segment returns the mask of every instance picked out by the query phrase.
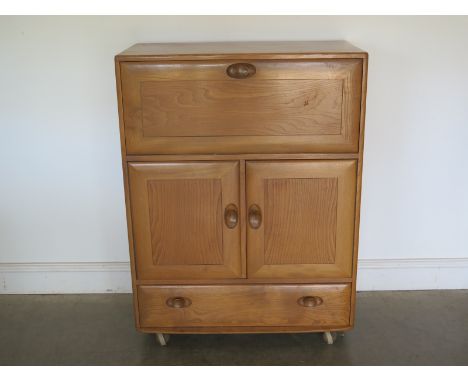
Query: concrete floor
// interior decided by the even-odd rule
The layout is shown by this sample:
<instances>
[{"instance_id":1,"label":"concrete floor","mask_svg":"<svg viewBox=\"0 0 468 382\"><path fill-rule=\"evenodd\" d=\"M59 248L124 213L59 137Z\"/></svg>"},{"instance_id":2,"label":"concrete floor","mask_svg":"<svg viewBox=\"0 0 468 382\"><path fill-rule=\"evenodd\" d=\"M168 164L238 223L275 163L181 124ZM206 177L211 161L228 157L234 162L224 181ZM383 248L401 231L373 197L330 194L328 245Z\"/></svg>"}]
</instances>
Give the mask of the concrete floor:
<instances>
[{"instance_id":1,"label":"concrete floor","mask_svg":"<svg viewBox=\"0 0 468 382\"><path fill-rule=\"evenodd\" d=\"M468 365L468 290L460 291L388 292L367 292L358 294L357 316L356 327L333 345L324 345L319 334L200 335L173 335L168 347L163 348L156 344L154 336L136 332L133 321L131 295L0 295L0 365Z\"/></svg>"}]
</instances>

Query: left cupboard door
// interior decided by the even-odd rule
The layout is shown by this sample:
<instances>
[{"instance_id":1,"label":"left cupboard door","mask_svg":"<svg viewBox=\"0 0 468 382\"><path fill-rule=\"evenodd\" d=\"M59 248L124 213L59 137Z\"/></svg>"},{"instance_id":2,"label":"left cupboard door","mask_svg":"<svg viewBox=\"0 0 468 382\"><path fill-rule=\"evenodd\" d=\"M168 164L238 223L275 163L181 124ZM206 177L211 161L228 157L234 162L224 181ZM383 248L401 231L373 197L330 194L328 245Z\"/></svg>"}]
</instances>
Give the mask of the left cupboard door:
<instances>
[{"instance_id":1,"label":"left cupboard door","mask_svg":"<svg viewBox=\"0 0 468 382\"><path fill-rule=\"evenodd\" d=\"M239 196L239 162L192 162L128 163L129 187L137 280L201 280L245 277L241 248Z\"/></svg>"}]
</instances>

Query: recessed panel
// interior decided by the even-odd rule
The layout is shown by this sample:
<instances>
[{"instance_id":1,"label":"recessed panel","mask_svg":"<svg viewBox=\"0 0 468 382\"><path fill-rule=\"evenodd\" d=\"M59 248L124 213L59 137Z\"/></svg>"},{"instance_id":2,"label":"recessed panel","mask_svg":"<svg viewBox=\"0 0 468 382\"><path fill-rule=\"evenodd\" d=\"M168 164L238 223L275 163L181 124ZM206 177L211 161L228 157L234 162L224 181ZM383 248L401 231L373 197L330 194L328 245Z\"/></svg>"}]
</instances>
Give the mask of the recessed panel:
<instances>
[{"instance_id":1,"label":"recessed panel","mask_svg":"<svg viewBox=\"0 0 468 382\"><path fill-rule=\"evenodd\" d=\"M267 80L263 81L241 80L237 81L147 81L141 83L141 93L143 132L145 137L235 136L296 135L314 135L318 134L335 135L341 133L342 114L343 80Z\"/></svg>"},{"instance_id":2,"label":"recessed panel","mask_svg":"<svg viewBox=\"0 0 468 382\"><path fill-rule=\"evenodd\" d=\"M182 265L223 264L222 247L222 189L220 179L179 179L177 180L155 180L148 182L148 197L153 263L157 265Z\"/></svg>"},{"instance_id":3,"label":"recessed panel","mask_svg":"<svg viewBox=\"0 0 468 382\"><path fill-rule=\"evenodd\" d=\"M338 182L337 178L297 179L265 179L265 264L331 264L335 263L336 242Z\"/></svg>"}]
</instances>

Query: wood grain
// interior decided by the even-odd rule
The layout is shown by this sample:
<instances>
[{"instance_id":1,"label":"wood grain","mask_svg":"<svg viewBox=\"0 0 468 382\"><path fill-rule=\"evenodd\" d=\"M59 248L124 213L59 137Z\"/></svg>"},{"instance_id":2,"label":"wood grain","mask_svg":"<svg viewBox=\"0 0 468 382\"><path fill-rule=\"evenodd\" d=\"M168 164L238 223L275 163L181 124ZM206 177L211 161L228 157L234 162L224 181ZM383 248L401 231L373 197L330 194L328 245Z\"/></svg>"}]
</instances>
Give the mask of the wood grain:
<instances>
[{"instance_id":1,"label":"wood grain","mask_svg":"<svg viewBox=\"0 0 468 382\"><path fill-rule=\"evenodd\" d=\"M143 137L255 136L302 135L339 135L341 131L342 115L343 81L339 80L281 80L259 81L246 80L242 81L165 81L142 82L141 87L141 102Z\"/></svg>"},{"instance_id":2,"label":"wood grain","mask_svg":"<svg viewBox=\"0 0 468 382\"><path fill-rule=\"evenodd\" d=\"M128 165L135 254L138 279L201 279L242 277L242 266L239 225L231 229L224 224L223 211L230 203L239 206L239 162L197 162L169 163L132 163Z\"/></svg>"},{"instance_id":3,"label":"wood grain","mask_svg":"<svg viewBox=\"0 0 468 382\"><path fill-rule=\"evenodd\" d=\"M283 278L280 279L276 278L241 278L219 279L173 279L175 280L167 279L160 280L156 279L136 280L136 285L190 285L194 284L201 285L217 285L240 284L248 285L249 284L322 284L353 283L353 277L334 277L326 278L322 277L316 278L311 277L307 278L300 278L296 277L291 279Z\"/></svg>"},{"instance_id":4,"label":"wood grain","mask_svg":"<svg viewBox=\"0 0 468 382\"><path fill-rule=\"evenodd\" d=\"M162 333L185 334L244 334L267 333L311 333L329 331L349 331L353 327L349 325L330 325L329 324L322 326L252 326L197 326L187 327L183 326L171 327L149 327L139 328L139 331L145 333Z\"/></svg>"},{"instance_id":5,"label":"wood grain","mask_svg":"<svg viewBox=\"0 0 468 382\"><path fill-rule=\"evenodd\" d=\"M325 59L330 57L337 58L347 58L352 57L363 58L367 57L367 53L345 41L267 41L245 42L230 42L173 43L144 43L136 44L116 56L116 61L144 61L158 59L173 59L177 58L187 60L216 59L230 58L247 59L258 58L271 59L286 58L291 59L305 57Z\"/></svg>"},{"instance_id":6,"label":"wood grain","mask_svg":"<svg viewBox=\"0 0 468 382\"><path fill-rule=\"evenodd\" d=\"M282 152L357 152L362 66L360 59L322 61L252 61L258 71L251 78L239 80L227 76L226 69L233 61L196 62L122 63L122 88L127 154L179 154Z\"/></svg>"},{"instance_id":7,"label":"wood grain","mask_svg":"<svg viewBox=\"0 0 468 382\"><path fill-rule=\"evenodd\" d=\"M140 323L142 327L158 326L163 327L188 326L279 326L283 325L294 326L327 326L340 325L345 326L349 324L350 295L351 286L346 284L336 285L242 285L216 286L138 286L140 309ZM322 305L314 307L305 307L297 303L303 296L319 296L323 301ZM191 300L191 305L185 308L170 308L165 301L175 297L181 297Z\"/></svg>"},{"instance_id":8,"label":"wood grain","mask_svg":"<svg viewBox=\"0 0 468 382\"><path fill-rule=\"evenodd\" d=\"M264 210L265 218L265 241L264 248L265 264L271 265L280 264L331 264L335 263L336 241L338 182L338 178L298 179L285 178L287 179L266 179L264 184L265 206Z\"/></svg>"},{"instance_id":9,"label":"wood grain","mask_svg":"<svg viewBox=\"0 0 468 382\"><path fill-rule=\"evenodd\" d=\"M242 272L242 278L245 280L247 277L246 271L247 263L247 248L246 241L247 243L246 222L246 167L246 163L244 159L239 158L240 170L239 178L240 194L240 207L239 211L240 213L239 220L239 224L241 233L241 237L240 241L241 245Z\"/></svg>"},{"instance_id":10,"label":"wood grain","mask_svg":"<svg viewBox=\"0 0 468 382\"><path fill-rule=\"evenodd\" d=\"M354 209L356 186L356 161L350 160L330 161L247 161L247 205L257 204L263 212L264 223L257 229L247 228L248 278L311 278L350 277L352 272L353 237L354 231Z\"/></svg>"},{"instance_id":11,"label":"wood grain","mask_svg":"<svg viewBox=\"0 0 468 382\"><path fill-rule=\"evenodd\" d=\"M190 155L185 155L181 154L177 155L127 155L123 157L130 162L173 162L196 161L222 161L253 160L257 161L278 160L300 160L333 159L359 159L359 153L299 153L295 154L285 153L282 154L266 153L261 154L257 153L253 153L249 154L224 154Z\"/></svg>"},{"instance_id":12,"label":"wood grain","mask_svg":"<svg viewBox=\"0 0 468 382\"><path fill-rule=\"evenodd\" d=\"M147 181L150 224L153 260L154 265L200 265L223 264L223 228L222 205L222 188L220 179L178 179L172 180L163 179Z\"/></svg>"}]
</instances>

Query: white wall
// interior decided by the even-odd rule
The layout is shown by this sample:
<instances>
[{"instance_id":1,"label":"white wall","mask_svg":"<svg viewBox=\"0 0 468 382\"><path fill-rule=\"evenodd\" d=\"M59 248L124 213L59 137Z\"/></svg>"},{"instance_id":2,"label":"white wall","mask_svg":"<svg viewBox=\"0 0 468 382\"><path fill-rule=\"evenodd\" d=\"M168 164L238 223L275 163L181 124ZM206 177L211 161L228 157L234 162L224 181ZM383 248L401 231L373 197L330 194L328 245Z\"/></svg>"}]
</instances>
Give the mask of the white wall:
<instances>
[{"instance_id":1,"label":"white wall","mask_svg":"<svg viewBox=\"0 0 468 382\"><path fill-rule=\"evenodd\" d=\"M113 61L114 54L137 42L256 40L309 40L344 39L368 51L370 55L361 229L359 289L378 289L468 288L468 37L468 17L0 17L0 156L0 291L6 293L129 291L128 256Z\"/></svg>"}]
</instances>

